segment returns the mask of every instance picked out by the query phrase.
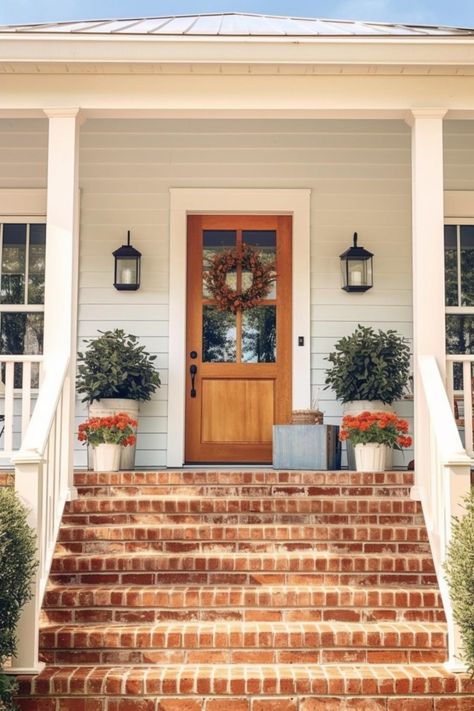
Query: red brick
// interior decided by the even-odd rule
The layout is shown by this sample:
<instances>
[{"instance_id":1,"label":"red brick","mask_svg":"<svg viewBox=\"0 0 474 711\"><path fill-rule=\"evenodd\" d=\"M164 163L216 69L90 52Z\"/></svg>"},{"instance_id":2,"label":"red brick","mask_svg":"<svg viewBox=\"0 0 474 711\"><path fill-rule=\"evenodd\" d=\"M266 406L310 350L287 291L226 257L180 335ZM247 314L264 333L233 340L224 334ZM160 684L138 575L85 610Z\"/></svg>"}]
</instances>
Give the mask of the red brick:
<instances>
[{"instance_id":1,"label":"red brick","mask_svg":"<svg viewBox=\"0 0 474 711\"><path fill-rule=\"evenodd\" d=\"M182 699L170 698L168 699L161 699L158 704L157 711L203 711L204 707L204 701L195 699Z\"/></svg>"},{"instance_id":2,"label":"red brick","mask_svg":"<svg viewBox=\"0 0 474 711\"><path fill-rule=\"evenodd\" d=\"M220 698L208 699L205 707L205 711L226 711L249 711L249 699L234 699L225 697L225 699Z\"/></svg>"},{"instance_id":3,"label":"red brick","mask_svg":"<svg viewBox=\"0 0 474 711\"><path fill-rule=\"evenodd\" d=\"M473 711L474 707L474 697L471 696L470 698L465 697L463 698L446 698L435 699L434 706L434 711Z\"/></svg>"},{"instance_id":4,"label":"red brick","mask_svg":"<svg viewBox=\"0 0 474 711\"><path fill-rule=\"evenodd\" d=\"M387 704L387 711L433 711L433 698L398 698L388 699Z\"/></svg>"},{"instance_id":5,"label":"red brick","mask_svg":"<svg viewBox=\"0 0 474 711\"><path fill-rule=\"evenodd\" d=\"M156 703L155 700L147 699L137 699L127 698L129 699L108 700L107 711L155 711L156 707Z\"/></svg>"},{"instance_id":6,"label":"red brick","mask_svg":"<svg viewBox=\"0 0 474 711\"><path fill-rule=\"evenodd\" d=\"M293 699L268 699L260 700L254 699L252 702L252 711L297 711L297 700Z\"/></svg>"}]
</instances>

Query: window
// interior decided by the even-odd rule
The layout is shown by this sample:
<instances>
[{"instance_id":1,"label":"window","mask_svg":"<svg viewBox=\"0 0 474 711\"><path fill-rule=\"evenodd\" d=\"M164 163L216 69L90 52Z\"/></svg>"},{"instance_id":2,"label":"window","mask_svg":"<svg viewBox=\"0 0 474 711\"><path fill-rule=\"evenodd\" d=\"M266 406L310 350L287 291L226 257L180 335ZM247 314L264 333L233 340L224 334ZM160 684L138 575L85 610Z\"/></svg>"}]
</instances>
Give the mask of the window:
<instances>
[{"instance_id":1,"label":"window","mask_svg":"<svg viewBox=\"0 0 474 711\"><path fill-rule=\"evenodd\" d=\"M445 293L446 315L446 351L450 354L474 354L474 224L446 224L445 229ZM462 374L460 364L456 364L454 375L456 391L462 388Z\"/></svg>"},{"instance_id":2,"label":"window","mask_svg":"<svg viewBox=\"0 0 474 711\"><path fill-rule=\"evenodd\" d=\"M43 353L44 305L46 225L42 222L5 221L0 223L0 354L34 355ZM15 386L19 388L21 381L21 364L15 364ZM33 382L37 381L37 375L33 372Z\"/></svg>"}]
</instances>

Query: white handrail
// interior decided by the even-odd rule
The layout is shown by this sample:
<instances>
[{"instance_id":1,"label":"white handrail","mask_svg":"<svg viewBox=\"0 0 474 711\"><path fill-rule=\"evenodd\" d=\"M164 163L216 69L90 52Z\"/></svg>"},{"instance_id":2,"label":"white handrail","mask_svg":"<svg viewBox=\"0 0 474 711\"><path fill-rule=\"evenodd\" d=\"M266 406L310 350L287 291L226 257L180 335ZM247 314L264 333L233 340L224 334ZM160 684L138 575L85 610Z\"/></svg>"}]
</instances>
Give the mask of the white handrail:
<instances>
[{"instance_id":1,"label":"white handrail","mask_svg":"<svg viewBox=\"0 0 474 711\"><path fill-rule=\"evenodd\" d=\"M11 668L16 673L37 673L41 668L38 658L40 610L47 583L65 503L70 496L69 485L70 455L72 444L71 399L71 376L68 358L58 360L50 359L40 389L36 405L20 450L12 459L15 466L15 487L19 496L29 511L29 523L37 533L38 567L32 590L32 598L23 609L17 631L18 642L17 653Z\"/></svg>"},{"instance_id":2,"label":"white handrail","mask_svg":"<svg viewBox=\"0 0 474 711\"><path fill-rule=\"evenodd\" d=\"M415 404L417 408L416 453L416 490L421 500L435 566L448 624L448 646L449 660L446 666L453 671L463 671L465 666L459 661L462 647L458 629L454 621L449 589L445 578L444 565L451 536L452 522L453 515L463 516L463 499L470 491L470 473L472 461L464 449L435 356L419 356L416 364L417 370L417 379L420 389L416 395Z\"/></svg>"},{"instance_id":3,"label":"white handrail","mask_svg":"<svg viewBox=\"0 0 474 711\"><path fill-rule=\"evenodd\" d=\"M54 367L52 367L49 372L45 373L44 378L30 423L22 444L21 449L13 459L15 463L21 461L25 460L29 453L35 453L42 456L45 451L53 420L55 415L69 365L68 359Z\"/></svg>"}]
</instances>

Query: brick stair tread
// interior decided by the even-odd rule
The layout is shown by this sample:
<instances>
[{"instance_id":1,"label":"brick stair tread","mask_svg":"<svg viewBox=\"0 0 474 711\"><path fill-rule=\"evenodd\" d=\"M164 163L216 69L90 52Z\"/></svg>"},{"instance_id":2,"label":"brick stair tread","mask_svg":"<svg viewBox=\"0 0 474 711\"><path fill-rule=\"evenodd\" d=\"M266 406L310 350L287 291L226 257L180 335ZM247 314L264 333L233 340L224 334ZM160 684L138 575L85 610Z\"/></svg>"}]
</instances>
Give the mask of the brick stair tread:
<instances>
[{"instance_id":1,"label":"brick stair tread","mask_svg":"<svg viewBox=\"0 0 474 711\"><path fill-rule=\"evenodd\" d=\"M240 621L170 621L141 624L93 623L59 624L42 623L41 638L53 636L60 648L65 635L73 635L81 640L86 635L93 635L93 643L89 640L86 646L90 648L101 646L102 637L109 640L113 637L124 637L124 646L137 646L142 649L145 644L162 644L170 648L185 646L191 643L191 636L196 639L206 636L210 639L203 645L210 649L223 646L248 646L243 640L251 641L251 635L264 635L271 647L291 645L298 646L298 640L302 647L325 645L345 647L352 646L354 634L358 647L373 646L396 647L445 648L446 624L438 622L357 622L323 621L274 622L258 621L246 622ZM41 642L42 648L47 648L47 643ZM254 642L258 647L258 637Z\"/></svg>"},{"instance_id":2,"label":"brick stair tread","mask_svg":"<svg viewBox=\"0 0 474 711\"><path fill-rule=\"evenodd\" d=\"M231 572L280 571L297 572L333 572L434 573L434 567L431 555L413 554L345 554L337 552L306 550L278 550L271 552L222 551L186 552L165 552L145 549L140 551L117 552L101 551L89 553L73 553L60 550L55 553L51 573L124 572L139 571L143 572L166 571Z\"/></svg>"},{"instance_id":3,"label":"brick stair tread","mask_svg":"<svg viewBox=\"0 0 474 711\"><path fill-rule=\"evenodd\" d=\"M287 664L267 665L168 665L148 666L49 666L37 677L19 677L20 695L31 694L42 695L68 693L75 695L101 694L106 696L130 693L134 696L143 696L159 694L171 694L190 695L208 693L219 695L250 694L266 694L279 695L298 694L339 695L347 693L352 696L412 694L416 695L437 694L474 694L474 683L467 674L450 674L441 664L399 665L342 664L334 665Z\"/></svg>"},{"instance_id":4,"label":"brick stair tread","mask_svg":"<svg viewBox=\"0 0 474 711\"><path fill-rule=\"evenodd\" d=\"M125 535L136 531L160 534L160 539L183 540L199 540L206 536L212 540L225 540L225 535L232 536L234 540L256 540L260 539L285 540L289 538L303 540L319 538L323 540L364 540L366 535L371 540L427 541L427 534L424 524L409 525L401 524L395 527L391 524L363 524L357 525L319 524L228 524L216 525L211 523L198 525L186 524L141 523L113 525L96 525L88 528L71 524L64 524L61 528L59 540L63 540L69 535L69 540L88 540L97 539L109 532L113 532L117 540L135 540ZM301 538L295 537L297 532Z\"/></svg>"},{"instance_id":5,"label":"brick stair tread","mask_svg":"<svg viewBox=\"0 0 474 711\"><path fill-rule=\"evenodd\" d=\"M46 590L46 596L55 594L72 598L78 594L85 596L97 606L101 600L104 605L118 605L118 598L132 597L134 607L153 604L164 605L167 601L172 609L176 605L176 601L172 601L173 596L180 596L181 604L187 607L192 606L201 607L202 598L212 596L212 605L217 608L220 604L247 607L247 597L260 602L260 598L264 598L267 606L274 595L276 599L275 604L280 605L283 598L286 605L291 604L292 595L305 597L308 604L320 604L320 596L328 597L342 595L351 596L357 600L365 599L369 604L369 596L381 599L391 597L397 605L426 604L425 597L432 598L431 604L442 607L441 593L437 590L428 589L424 586L400 587L376 586L368 588L346 585L301 585L241 586L181 586L177 585L169 589L150 586L116 585L57 585L50 582Z\"/></svg>"}]
</instances>

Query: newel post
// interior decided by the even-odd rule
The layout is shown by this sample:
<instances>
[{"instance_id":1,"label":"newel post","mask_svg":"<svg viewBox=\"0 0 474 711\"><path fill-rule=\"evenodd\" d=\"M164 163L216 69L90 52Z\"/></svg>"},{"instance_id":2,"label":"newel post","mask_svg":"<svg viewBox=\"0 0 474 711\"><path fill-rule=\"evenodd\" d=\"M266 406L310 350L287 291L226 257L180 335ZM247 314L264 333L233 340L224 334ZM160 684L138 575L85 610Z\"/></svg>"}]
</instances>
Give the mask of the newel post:
<instances>
[{"instance_id":1,"label":"newel post","mask_svg":"<svg viewBox=\"0 0 474 711\"><path fill-rule=\"evenodd\" d=\"M33 454L29 459L18 456L14 458L15 470L15 489L19 498L28 511L27 521L29 525L37 534L37 555L39 563L31 588L32 598L22 609L18 626L16 630L17 640L17 655L12 661L12 673L19 674L38 674L45 665L39 662L39 630L41 603L41 581L44 559L44 552L43 548L45 523L44 518L44 498L43 463L40 457Z\"/></svg>"}]
</instances>

